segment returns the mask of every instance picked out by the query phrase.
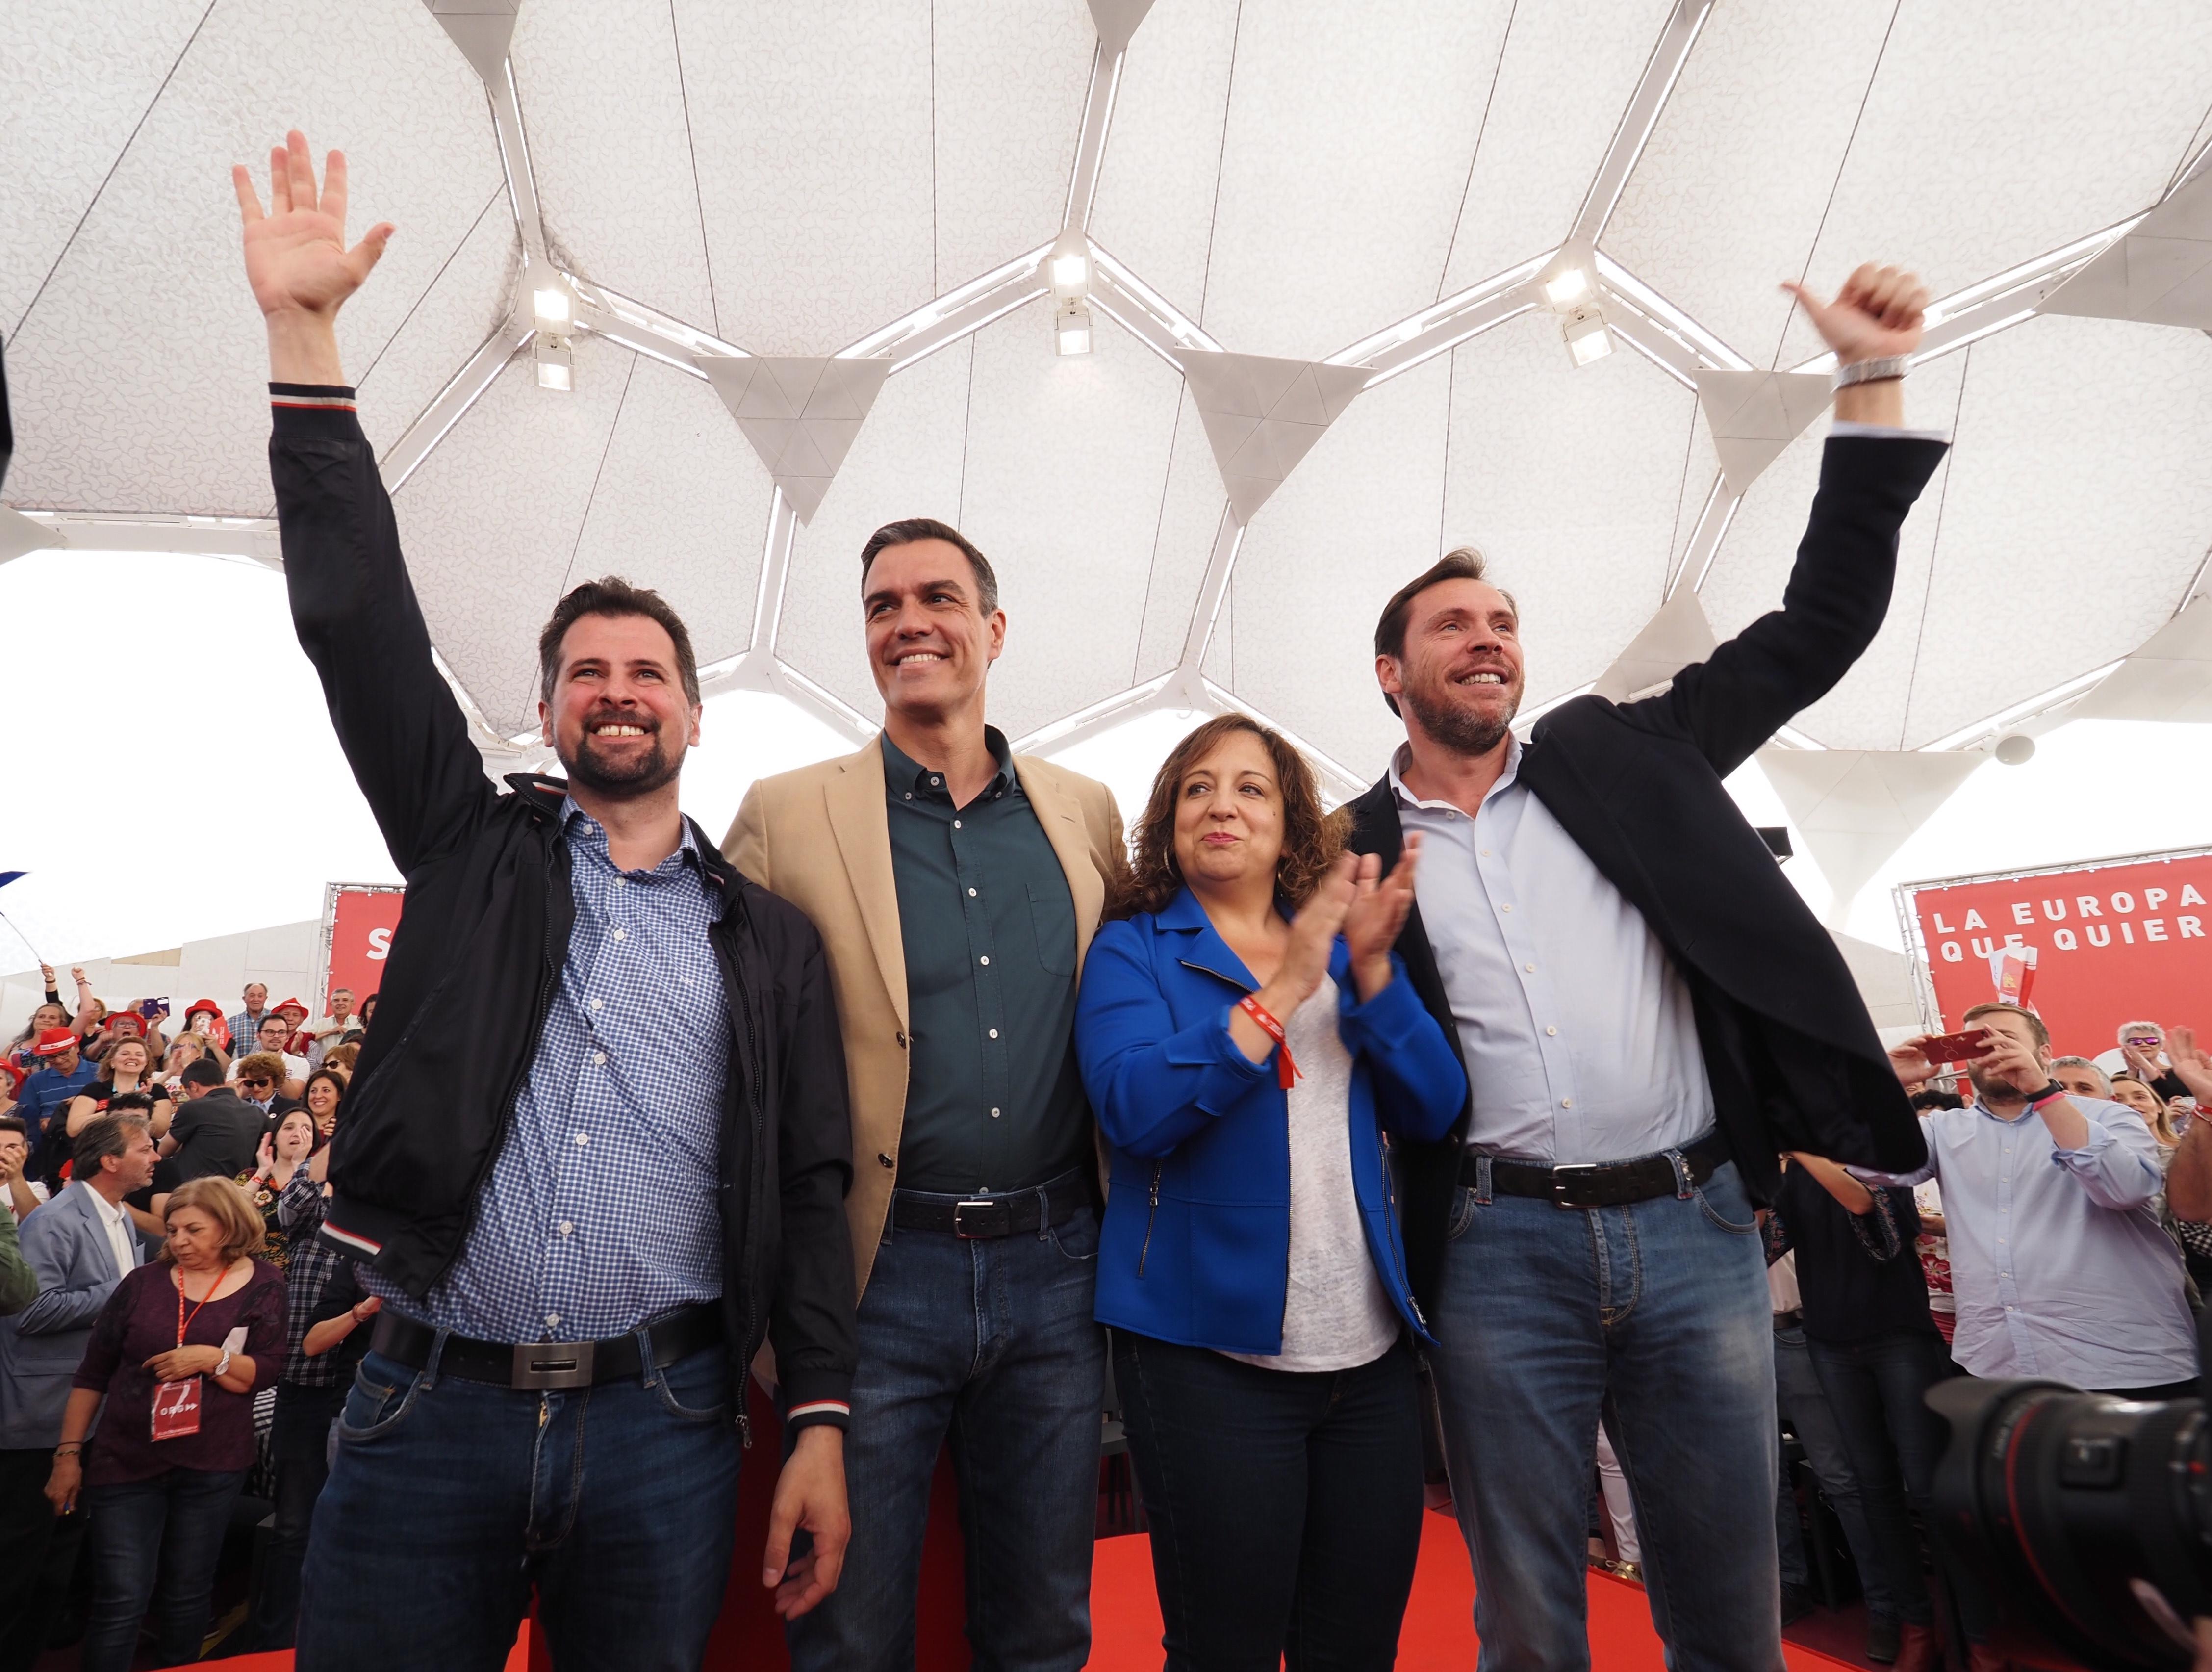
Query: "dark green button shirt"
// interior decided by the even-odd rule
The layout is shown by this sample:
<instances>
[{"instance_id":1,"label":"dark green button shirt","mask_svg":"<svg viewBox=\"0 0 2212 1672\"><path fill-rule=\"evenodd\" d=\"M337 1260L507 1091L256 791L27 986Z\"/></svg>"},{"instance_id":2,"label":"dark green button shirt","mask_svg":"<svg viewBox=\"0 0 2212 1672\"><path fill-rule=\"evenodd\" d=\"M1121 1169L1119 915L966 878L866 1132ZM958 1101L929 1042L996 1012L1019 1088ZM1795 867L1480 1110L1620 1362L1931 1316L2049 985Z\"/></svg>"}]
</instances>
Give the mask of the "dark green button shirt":
<instances>
[{"instance_id":1,"label":"dark green button shirt","mask_svg":"<svg viewBox=\"0 0 2212 1672\"><path fill-rule=\"evenodd\" d=\"M941 774L921 767L883 738L890 842L907 976L911 1046L897 1183L901 1188L933 1192L1006 1191L1035 1186L1079 1164L1088 1146L1088 1110L1071 1042L1077 992L1074 907L1063 869L1020 785L1005 736L994 728L985 734L999 771L968 806L956 809Z\"/></svg>"}]
</instances>

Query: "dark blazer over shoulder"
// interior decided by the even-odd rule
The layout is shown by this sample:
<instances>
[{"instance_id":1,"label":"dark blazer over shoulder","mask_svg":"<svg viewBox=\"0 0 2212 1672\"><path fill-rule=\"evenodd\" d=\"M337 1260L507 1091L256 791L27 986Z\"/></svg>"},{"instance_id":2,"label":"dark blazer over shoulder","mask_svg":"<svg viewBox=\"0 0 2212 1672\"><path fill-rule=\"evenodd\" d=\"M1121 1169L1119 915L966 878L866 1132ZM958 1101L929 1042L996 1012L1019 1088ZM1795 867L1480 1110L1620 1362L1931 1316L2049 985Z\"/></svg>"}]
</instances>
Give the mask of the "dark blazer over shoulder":
<instances>
[{"instance_id":1,"label":"dark blazer over shoulder","mask_svg":"<svg viewBox=\"0 0 2212 1672\"><path fill-rule=\"evenodd\" d=\"M1840 952L1728 794L1722 781L1795 714L1834 687L1877 634L1892 594L1899 527L1947 449L1929 440L1849 436L1827 441L1818 491L1780 610L1759 617L1703 662L1682 670L1666 693L1626 704L1585 695L1540 720L1522 755L1518 776L1651 927L1690 986L1721 1131L1754 1197L1765 1200L1777 1186L1778 1152L1798 1149L1886 1170L1909 1171L1923 1159L1921 1133ZM1442 1144L1401 1147L1407 1256L1416 1295L1432 1309L1468 1112ZM1352 847L1395 864L1403 838L1387 776L1352 804ZM1397 946L1417 990L1449 1036L1458 1037L1427 933L1416 909Z\"/></svg>"}]
</instances>

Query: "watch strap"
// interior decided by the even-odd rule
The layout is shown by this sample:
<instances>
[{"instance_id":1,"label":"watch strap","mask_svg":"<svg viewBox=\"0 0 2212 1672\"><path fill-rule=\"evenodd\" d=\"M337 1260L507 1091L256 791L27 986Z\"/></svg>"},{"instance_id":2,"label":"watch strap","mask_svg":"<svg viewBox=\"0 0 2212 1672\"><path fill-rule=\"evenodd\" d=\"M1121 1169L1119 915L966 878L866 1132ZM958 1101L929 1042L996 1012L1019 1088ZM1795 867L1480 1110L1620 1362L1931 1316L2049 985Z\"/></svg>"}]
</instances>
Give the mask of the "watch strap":
<instances>
[{"instance_id":1,"label":"watch strap","mask_svg":"<svg viewBox=\"0 0 2212 1672\"><path fill-rule=\"evenodd\" d=\"M1903 379L1911 369L1911 356L1893 356L1872 358L1849 365L1839 366L1832 378L1832 390L1838 390L1864 382Z\"/></svg>"}]
</instances>

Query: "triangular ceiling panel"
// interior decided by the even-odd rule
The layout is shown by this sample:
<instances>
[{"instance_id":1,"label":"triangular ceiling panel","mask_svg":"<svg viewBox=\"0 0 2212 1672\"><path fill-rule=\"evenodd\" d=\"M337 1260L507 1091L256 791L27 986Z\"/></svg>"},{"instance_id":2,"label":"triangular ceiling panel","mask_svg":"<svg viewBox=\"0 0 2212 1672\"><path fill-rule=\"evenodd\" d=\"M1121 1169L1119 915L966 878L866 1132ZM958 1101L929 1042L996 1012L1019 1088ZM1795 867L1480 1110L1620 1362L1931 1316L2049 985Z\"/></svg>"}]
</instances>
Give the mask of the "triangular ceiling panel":
<instances>
[{"instance_id":1,"label":"triangular ceiling panel","mask_svg":"<svg viewBox=\"0 0 2212 1672\"><path fill-rule=\"evenodd\" d=\"M2125 660L2073 708L2070 717L2166 721L2212 722L2212 598L2199 598Z\"/></svg>"},{"instance_id":2,"label":"triangular ceiling panel","mask_svg":"<svg viewBox=\"0 0 2212 1672\"><path fill-rule=\"evenodd\" d=\"M1927 821L1985 758L1979 754L1948 752L1793 750L1771 746L1759 751L1759 763L1834 892L1836 915L1913 832Z\"/></svg>"},{"instance_id":3,"label":"triangular ceiling panel","mask_svg":"<svg viewBox=\"0 0 2212 1672\"><path fill-rule=\"evenodd\" d=\"M834 480L890 370L890 362L880 358L857 358L699 356L696 360L803 522L810 521Z\"/></svg>"},{"instance_id":4,"label":"triangular ceiling panel","mask_svg":"<svg viewBox=\"0 0 2212 1672\"><path fill-rule=\"evenodd\" d=\"M1832 398L1829 378L1821 374L1700 368L1695 374L1698 395L1729 489L1743 493L1773 459L1826 408Z\"/></svg>"},{"instance_id":5,"label":"triangular ceiling panel","mask_svg":"<svg viewBox=\"0 0 2212 1672\"><path fill-rule=\"evenodd\" d=\"M1109 58L1125 49L1134 33L1150 10L1155 0L1089 0L1090 10L1104 52Z\"/></svg>"},{"instance_id":6,"label":"triangular ceiling panel","mask_svg":"<svg viewBox=\"0 0 2212 1672\"><path fill-rule=\"evenodd\" d=\"M1616 702L1624 702L1671 680L1685 667L1705 660L1715 649L1717 640L1694 590L1683 586L1668 599L1594 684L1593 692Z\"/></svg>"},{"instance_id":7,"label":"triangular ceiling panel","mask_svg":"<svg viewBox=\"0 0 2212 1672\"><path fill-rule=\"evenodd\" d=\"M2118 242L2091 261L2041 304L2040 312L2212 329L2212 168L2182 184Z\"/></svg>"},{"instance_id":8,"label":"triangular ceiling panel","mask_svg":"<svg viewBox=\"0 0 2212 1672\"><path fill-rule=\"evenodd\" d=\"M1193 350L1176 355L1214 452L1237 521L1247 524L1364 386L1370 374L1363 368L1265 356Z\"/></svg>"},{"instance_id":9,"label":"triangular ceiling panel","mask_svg":"<svg viewBox=\"0 0 2212 1672\"><path fill-rule=\"evenodd\" d=\"M489 84L502 80L509 46L514 30L520 0L425 0L426 5L478 74Z\"/></svg>"}]
</instances>

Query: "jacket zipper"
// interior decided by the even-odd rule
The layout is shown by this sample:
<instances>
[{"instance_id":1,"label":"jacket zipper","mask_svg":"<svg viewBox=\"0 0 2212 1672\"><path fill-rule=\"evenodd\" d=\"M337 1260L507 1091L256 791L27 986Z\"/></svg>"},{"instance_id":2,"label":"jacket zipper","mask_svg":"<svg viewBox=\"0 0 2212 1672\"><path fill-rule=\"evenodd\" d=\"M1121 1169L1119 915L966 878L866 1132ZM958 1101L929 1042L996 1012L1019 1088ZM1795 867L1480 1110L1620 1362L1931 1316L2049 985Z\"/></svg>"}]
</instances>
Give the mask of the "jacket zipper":
<instances>
[{"instance_id":1,"label":"jacket zipper","mask_svg":"<svg viewBox=\"0 0 2212 1672\"><path fill-rule=\"evenodd\" d=\"M1144 1277L1151 1237L1159 1203L1164 1159L1156 1160L1151 1180L1149 1196L1150 1206L1146 1235L1142 1247L1137 1274L1140 1279Z\"/></svg>"},{"instance_id":2,"label":"jacket zipper","mask_svg":"<svg viewBox=\"0 0 2212 1672\"><path fill-rule=\"evenodd\" d=\"M1402 1247L1403 1233L1395 1206L1395 1174L1391 1163L1389 1133L1379 1130L1378 1134L1382 1146L1382 1164L1386 1195L1386 1212L1393 1233L1393 1253L1396 1259L1398 1280L1402 1292L1416 1322L1425 1332L1428 1328L1425 1316L1411 1287L1409 1274L1405 1268Z\"/></svg>"},{"instance_id":3,"label":"jacket zipper","mask_svg":"<svg viewBox=\"0 0 2212 1672\"><path fill-rule=\"evenodd\" d=\"M729 977L735 982L738 1010L743 1019L748 1057L747 1096L751 1146L749 1157L749 1185L758 1180L763 1170L763 1150L764 1134L761 1078L762 1067L750 988L744 980L735 948L725 945L723 950ZM760 1214L757 1188L749 1189L748 1219L741 1273L745 1295L744 1365L748 1365L759 1347L754 1254ZM753 1441L743 1378L735 1397L742 1450L750 1450ZM743 911L740 903L732 900L716 927L720 929L732 909Z\"/></svg>"}]
</instances>

